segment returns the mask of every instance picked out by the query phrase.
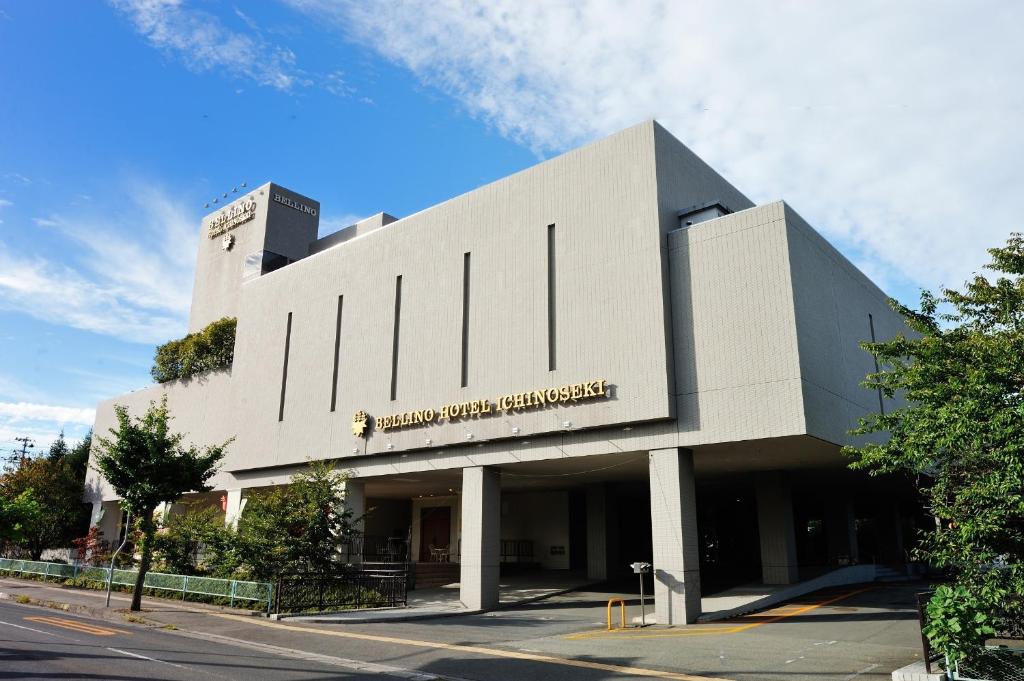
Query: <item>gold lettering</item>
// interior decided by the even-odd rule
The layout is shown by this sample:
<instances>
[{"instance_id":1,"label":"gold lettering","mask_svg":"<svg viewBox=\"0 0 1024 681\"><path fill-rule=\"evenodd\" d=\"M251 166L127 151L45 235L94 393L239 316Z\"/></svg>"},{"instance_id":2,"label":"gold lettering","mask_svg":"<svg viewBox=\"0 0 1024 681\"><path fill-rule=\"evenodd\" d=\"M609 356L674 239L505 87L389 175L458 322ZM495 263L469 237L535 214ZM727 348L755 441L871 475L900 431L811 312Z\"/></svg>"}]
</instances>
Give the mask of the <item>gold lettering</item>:
<instances>
[{"instance_id":1,"label":"gold lettering","mask_svg":"<svg viewBox=\"0 0 1024 681\"><path fill-rule=\"evenodd\" d=\"M594 382L597 387L596 394L602 396L606 395L605 388L606 383L605 379L600 379Z\"/></svg>"},{"instance_id":2,"label":"gold lettering","mask_svg":"<svg viewBox=\"0 0 1024 681\"><path fill-rule=\"evenodd\" d=\"M518 393L513 396L513 407L517 409L524 408L525 404L524 393Z\"/></svg>"},{"instance_id":3,"label":"gold lettering","mask_svg":"<svg viewBox=\"0 0 1024 681\"><path fill-rule=\"evenodd\" d=\"M558 401L559 394L557 389L552 388L545 391L545 395L548 403L554 403Z\"/></svg>"},{"instance_id":4,"label":"gold lettering","mask_svg":"<svg viewBox=\"0 0 1024 681\"><path fill-rule=\"evenodd\" d=\"M479 401L473 401L470 405L469 413L472 415L478 415L480 411L479 405Z\"/></svg>"},{"instance_id":5,"label":"gold lettering","mask_svg":"<svg viewBox=\"0 0 1024 681\"><path fill-rule=\"evenodd\" d=\"M436 415L434 409L428 409L424 411L424 418L426 422L430 423L434 422Z\"/></svg>"},{"instance_id":6,"label":"gold lettering","mask_svg":"<svg viewBox=\"0 0 1024 681\"><path fill-rule=\"evenodd\" d=\"M570 396L570 390L569 386L563 386L558 389L559 391L559 398L561 402L565 402L569 400Z\"/></svg>"},{"instance_id":7,"label":"gold lettering","mask_svg":"<svg viewBox=\"0 0 1024 681\"><path fill-rule=\"evenodd\" d=\"M582 397L583 393L582 388L582 384L575 384L570 387L571 395L571 399L578 400Z\"/></svg>"},{"instance_id":8,"label":"gold lettering","mask_svg":"<svg viewBox=\"0 0 1024 681\"><path fill-rule=\"evenodd\" d=\"M480 413L485 414L492 413L492 403L488 400L481 400L481 406Z\"/></svg>"}]
</instances>

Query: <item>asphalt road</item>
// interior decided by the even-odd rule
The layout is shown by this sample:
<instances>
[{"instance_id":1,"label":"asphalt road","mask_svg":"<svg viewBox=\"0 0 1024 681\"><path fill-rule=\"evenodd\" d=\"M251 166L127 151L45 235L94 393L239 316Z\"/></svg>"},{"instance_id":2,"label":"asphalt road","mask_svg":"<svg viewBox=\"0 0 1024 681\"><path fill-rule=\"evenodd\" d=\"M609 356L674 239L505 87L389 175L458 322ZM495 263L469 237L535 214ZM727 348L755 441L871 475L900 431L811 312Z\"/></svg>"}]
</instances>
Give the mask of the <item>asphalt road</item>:
<instances>
[{"instance_id":1,"label":"asphalt road","mask_svg":"<svg viewBox=\"0 0 1024 681\"><path fill-rule=\"evenodd\" d=\"M156 629L116 625L104 620L70 615L57 611L0 602L0 679L100 679L113 681L134 679L165 680L237 679L246 681L335 679L380 681L383 669L359 671L357 662L317 660L315 656L291 657L270 651L231 645L201 637L178 635ZM407 679L428 677L406 674Z\"/></svg>"},{"instance_id":2,"label":"asphalt road","mask_svg":"<svg viewBox=\"0 0 1024 681\"><path fill-rule=\"evenodd\" d=\"M143 615L151 624L177 626L176 632L129 623L110 610L104 619L71 616L59 611L0 601L0 679L247 679L325 679L442 678L473 681L516 680L597 681L660 677L679 681L799 679L841 681L884 681L896 669L920 657L912 594L916 586L867 585L814 594L760 615L719 623L674 629L654 628L606 632L604 625L606 594L597 592L569 594L526 606L481 615L359 625L320 624L290 620L279 623L229 612L198 609L185 604L149 599ZM3 590L38 597L100 601L99 595L4 579Z\"/></svg>"}]
</instances>

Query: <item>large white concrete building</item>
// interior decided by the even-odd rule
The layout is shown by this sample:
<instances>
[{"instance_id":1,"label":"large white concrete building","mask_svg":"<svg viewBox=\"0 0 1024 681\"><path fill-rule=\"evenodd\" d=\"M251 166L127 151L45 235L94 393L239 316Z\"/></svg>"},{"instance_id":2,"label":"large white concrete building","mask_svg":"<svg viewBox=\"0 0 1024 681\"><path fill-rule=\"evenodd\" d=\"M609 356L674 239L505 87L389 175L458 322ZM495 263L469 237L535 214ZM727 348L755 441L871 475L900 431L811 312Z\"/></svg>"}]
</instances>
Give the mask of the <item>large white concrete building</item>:
<instances>
[{"instance_id":1,"label":"large white concrete building","mask_svg":"<svg viewBox=\"0 0 1024 681\"><path fill-rule=\"evenodd\" d=\"M757 206L655 122L649 121L402 219L382 213L318 240L319 203L274 184L265 184L203 220L191 313L191 331L227 315L239 320L232 368L123 395L100 404L94 429L101 434L112 426L115 403L138 413L166 393L177 430L199 445L235 439L213 486L229 517L238 515L252 489L283 483L310 458L332 460L350 473L349 502L366 510L366 539L412 536L412 560L455 564L463 602L472 608L496 605L499 571L516 563L549 570L575 570L593 579L612 579L635 561L653 561L659 622L690 622L699 611L703 569L705 591L752 579L784 584L846 562L903 562L901 534L914 520L897 506L898 483L853 475L840 451L858 417L885 407L881 397L858 384L875 366L857 342L891 337L904 327L883 293L783 201ZM95 517L116 528L116 495L90 471Z\"/></svg>"}]
</instances>

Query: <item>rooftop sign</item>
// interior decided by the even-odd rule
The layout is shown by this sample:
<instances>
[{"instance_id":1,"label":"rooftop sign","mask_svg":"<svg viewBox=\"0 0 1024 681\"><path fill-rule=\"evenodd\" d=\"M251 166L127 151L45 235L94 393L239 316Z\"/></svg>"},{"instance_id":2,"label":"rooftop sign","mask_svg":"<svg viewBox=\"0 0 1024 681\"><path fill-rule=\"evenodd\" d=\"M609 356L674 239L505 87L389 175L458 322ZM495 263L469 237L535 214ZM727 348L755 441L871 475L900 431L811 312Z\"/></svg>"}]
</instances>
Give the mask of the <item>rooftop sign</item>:
<instances>
[{"instance_id":1,"label":"rooftop sign","mask_svg":"<svg viewBox=\"0 0 1024 681\"><path fill-rule=\"evenodd\" d=\"M215 238L254 218L256 213L256 201L253 199L246 199L246 200L231 207L211 220L209 227L209 238Z\"/></svg>"}]
</instances>

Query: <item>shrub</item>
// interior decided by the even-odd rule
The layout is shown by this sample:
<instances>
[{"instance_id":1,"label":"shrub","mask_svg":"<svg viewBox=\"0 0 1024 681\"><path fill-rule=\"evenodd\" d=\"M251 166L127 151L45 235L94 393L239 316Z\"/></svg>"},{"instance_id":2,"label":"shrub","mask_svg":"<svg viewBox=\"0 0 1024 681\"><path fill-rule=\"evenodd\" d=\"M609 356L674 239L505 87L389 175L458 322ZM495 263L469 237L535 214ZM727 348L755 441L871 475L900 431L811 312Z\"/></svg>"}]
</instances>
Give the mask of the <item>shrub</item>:
<instances>
[{"instance_id":1,"label":"shrub","mask_svg":"<svg viewBox=\"0 0 1024 681\"><path fill-rule=\"evenodd\" d=\"M209 324L201 331L189 334L181 339L172 340L156 348L151 375L156 382L160 383L189 378L208 371L230 368L233 361L237 319L226 317Z\"/></svg>"}]
</instances>

